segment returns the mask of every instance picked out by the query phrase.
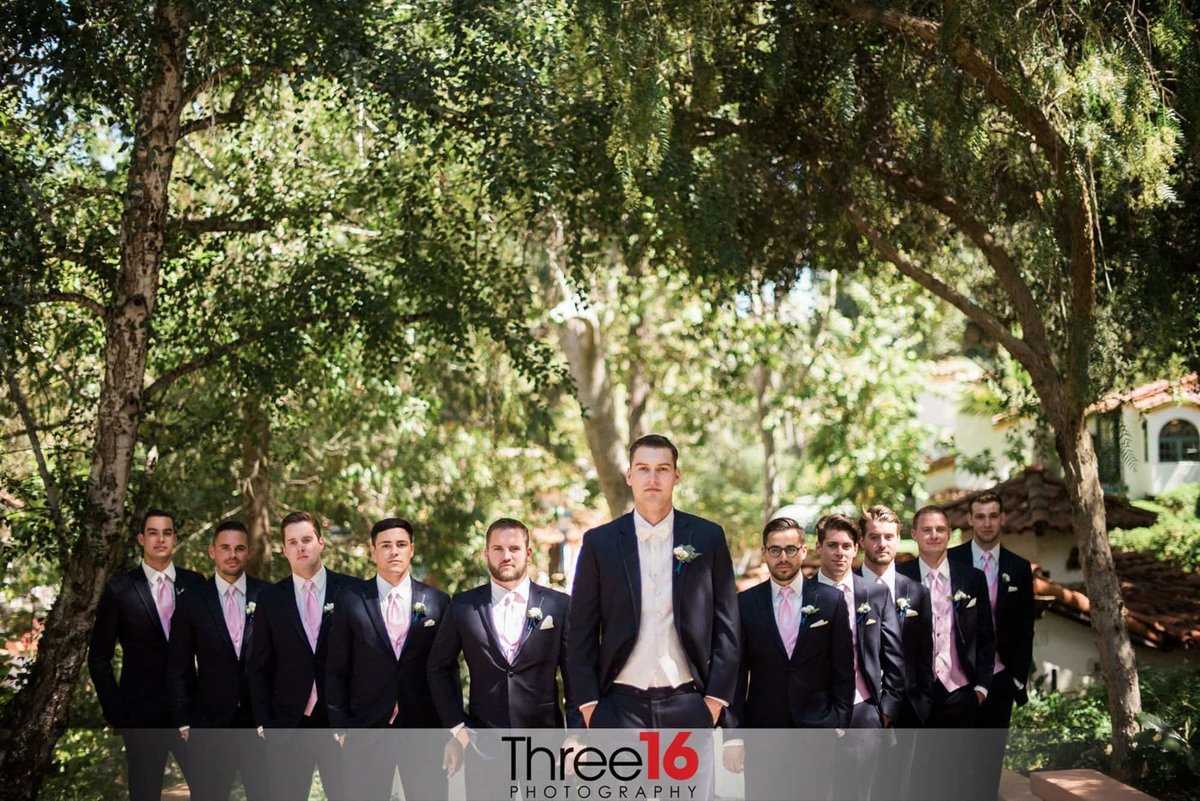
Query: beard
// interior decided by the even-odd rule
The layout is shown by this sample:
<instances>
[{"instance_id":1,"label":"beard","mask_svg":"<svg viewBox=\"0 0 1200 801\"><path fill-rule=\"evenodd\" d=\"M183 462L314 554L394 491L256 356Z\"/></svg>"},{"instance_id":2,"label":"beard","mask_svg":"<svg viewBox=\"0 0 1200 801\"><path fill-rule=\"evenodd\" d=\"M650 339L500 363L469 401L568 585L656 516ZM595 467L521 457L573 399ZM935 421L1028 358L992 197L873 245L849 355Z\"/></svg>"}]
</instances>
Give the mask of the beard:
<instances>
[{"instance_id":1,"label":"beard","mask_svg":"<svg viewBox=\"0 0 1200 801\"><path fill-rule=\"evenodd\" d=\"M525 572L525 564L496 567L489 563L488 568L490 575L497 581L511 581L520 578Z\"/></svg>"}]
</instances>

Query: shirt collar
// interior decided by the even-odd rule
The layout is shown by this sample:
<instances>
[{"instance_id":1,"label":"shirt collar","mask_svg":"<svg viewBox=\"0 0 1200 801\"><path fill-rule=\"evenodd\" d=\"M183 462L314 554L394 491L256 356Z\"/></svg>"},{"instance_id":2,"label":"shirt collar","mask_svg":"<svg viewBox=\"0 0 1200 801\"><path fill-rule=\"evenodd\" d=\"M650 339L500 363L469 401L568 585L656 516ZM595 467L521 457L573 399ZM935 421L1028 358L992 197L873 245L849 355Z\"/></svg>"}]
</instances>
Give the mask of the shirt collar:
<instances>
[{"instance_id":1,"label":"shirt collar","mask_svg":"<svg viewBox=\"0 0 1200 801\"><path fill-rule=\"evenodd\" d=\"M798 572L796 576L788 586L792 589L795 598L799 598L802 594L804 577L802 573ZM776 582L773 577L769 579L772 602L775 604L779 603L780 592L783 586Z\"/></svg>"},{"instance_id":2,"label":"shirt collar","mask_svg":"<svg viewBox=\"0 0 1200 801\"><path fill-rule=\"evenodd\" d=\"M982 569L982 557L985 552L977 543L973 538L970 543L972 554L972 562L973 566ZM986 552L991 554L997 566L999 561L999 547L998 545L991 550Z\"/></svg>"},{"instance_id":3,"label":"shirt collar","mask_svg":"<svg viewBox=\"0 0 1200 801\"><path fill-rule=\"evenodd\" d=\"M635 532L640 538L644 538L652 534L658 534L665 531L669 539L673 532L674 526L674 509L672 508L664 518L656 525L652 525L642 517L636 509L632 512L634 522Z\"/></svg>"},{"instance_id":4,"label":"shirt collar","mask_svg":"<svg viewBox=\"0 0 1200 801\"><path fill-rule=\"evenodd\" d=\"M950 579L949 559L944 556L942 561L935 571L940 573L948 583ZM918 558L921 580L924 584L929 574L936 568L932 568L922 559Z\"/></svg>"},{"instance_id":5,"label":"shirt collar","mask_svg":"<svg viewBox=\"0 0 1200 801\"><path fill-rule=\"evenodd\" d=\"M393 592L398 592L400 601L406 601L411 600L412 596L411 583L411 571L404 576L404 578L397 585L393 585L388 582L377 573L375 580L380 600L385 600L387 596Z\"/></svg>"},{"instance_id":6,"label":"shirt collar","mask_svg":"<svg viewBox=\"0 0 1200 801\"><path fill-rule=\"evenodd\" d=\"M491 597L493 605L498 605L503 602L504 598L511 593L515 595L514 600L515 603L527 603L529 599L531 582L527 575L512 591L508 590L501 586L493 580L490 581L491 591Z\"/></svg>"},{"instance_id":7,"label":"shirt collar","mask_svg":"<svg viewBox=\"0 0 1200 801\"><path fill-rule=\"evenodd\" d=\"M218 575L214 574L214 578L219 596L223 599L230 586L235 587L245 598L247 589L247 580L244 572L236 581L231 584Z\"/></svg>"},{"instance_id":8,"label":"shirt collar","mask_svg":"<svg viewBox=\"0 0 1200 801\"><path fill-rule=\"evenodd\" d=\"M862 573L863 577L869 580L877 580L882 581L895 596L895 579L896 573L894 561L887 566L883 575L877 575L864 564Z\"/></svg>"},{"instance_id":9,"label":"shirt collar","mask_svg":"<svg viewBox=\"0 0 1200 801\"><path fill-rule=\"evenodd\" d=\"M327 571L322 565L311 579L313 586L317 593L323 593L327 579ZM302 593L304 590L304 585L305 579L293 573L291 576L293 580L296 593Z\"/></svg>"},{"instance_id":10,"label":"shirt collar","mask_svg":"<svg viewBox=\"0 0 1200 801\"><path fill-rule=\"evenodd\" d=\"M169 562L166 568L162 571L156 570L143 560L142 565L143 570L151 586L156 586L160 575L165 575L173 584L176 579L176 571L173 562Z\"/></svg>"},{"instance_id":11,"label":"shirt collar","mask_svg":"<svg viewBox=\"0 0 1200 801\"><path fill-rule=\"evenodd\" d=\"M842 590L841 584L840 584L827 576L818 569L817 578L818 582ZM853 572L848 572L841 582L853 590Z\"/></svg>"}]
</instances>

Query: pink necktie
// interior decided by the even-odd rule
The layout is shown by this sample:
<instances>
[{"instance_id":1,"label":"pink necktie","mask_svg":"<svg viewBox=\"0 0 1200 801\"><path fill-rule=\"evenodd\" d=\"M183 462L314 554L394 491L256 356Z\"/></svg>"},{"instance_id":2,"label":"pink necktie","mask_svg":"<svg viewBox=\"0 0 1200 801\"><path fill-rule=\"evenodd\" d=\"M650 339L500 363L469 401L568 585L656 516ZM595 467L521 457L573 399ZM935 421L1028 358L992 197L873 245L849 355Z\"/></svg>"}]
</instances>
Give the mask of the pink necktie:
<instances>
[{"instance_id":1,"label":"pink necktie","mask_svg":"<svg viewBox=\"0 0 1200 801\"><path fill-rule=\"evenodd\" d=\"M777 624L782 641L789 658L793 655L798 636L798 621L795 607L792 601L793 590L790 586L780 587L780 603Z\"/></svg>"},{"instance_id":2,"label":"pink necktie","mask_svg":"<svg viewBox=\"0 0 1200 801\"><path fill-rule=\"evenodd\" d=\"M854 703L868 700L873 697L869 686L866 682L860 666L857 644L857 626L855 600L851 582L842 582L841 587L847 604L852 640L852 647L853 665L855 672L855 684L857 696Z\"/></svg>"},{"instance_id":3,"label":"pink necktie","mask_svg":"<svg viewBox=\"0 0 1200 801\"><path fill-rule=\"evenodd\" d=\"M244 625L244 616L239 605L237 597L238 590L232 586L226 590L225 621L236 653L240 656Z\"/></svg>"},{"instance_id":4,"label":"pink necktie","mask_svg":"<svg viewBox=\"0 0 1200 801\"><path fill-rule=\"evenodd\" d=\"M987 580L993 626L994 631L997 627L997 606L999 579L997 562L992 552L984 552L981 557L982 569ZM997 649L993 669L993 673L998 673L1005 668Z\"/></svg>"},{"instance_id":5,"label":"pink necktie","mask_svg":"<svg viewBox=\"0 0 1200 801\"><path fill-rule=\"evenodd\" d=\"M951 652L952 644L952 631L953 604L945 579L940 572L934 571L928 575L934 615L934 668L935 676L950 693L966 684L966 678L956 666Z\"/></svg>"},{"instance_id":6,"label":"pink necktie","mask_svg":"<svg viewBox=\"0 0 1200 801\"><path fill-rule=\"evenodd\" d=\"M304 610L304 627L309 643L315 655L320 628L320 611L315 589L312 580L305 580L303 587L305 591ZM305 717L311 715L317 703L317 685L315 679L314 680L304 712Z\"/></svg>"},{"instance_id":7,"label":"pink necktie","mask_svg":"<svg viewBox=\"0 0 1200 801\"><path fill-rule=\"evenodd\" d=\"M385 624L397 659L400 655L408 632L410 621L403 611L398 592L392 591L389 595L385 618Z\"/></svg>"},{"instance_id":8,"label":"pink necktie","mask_svg":"<svg viewBox=\"0 0 1200 801\"><path fill-rule=\"evenodd\" d=\"M169 639L171 618L175 607L174 593L166 574L160 574L158 578L158 584L156 596L156 605L165 636Z\"/></svg>"}]
</instances>

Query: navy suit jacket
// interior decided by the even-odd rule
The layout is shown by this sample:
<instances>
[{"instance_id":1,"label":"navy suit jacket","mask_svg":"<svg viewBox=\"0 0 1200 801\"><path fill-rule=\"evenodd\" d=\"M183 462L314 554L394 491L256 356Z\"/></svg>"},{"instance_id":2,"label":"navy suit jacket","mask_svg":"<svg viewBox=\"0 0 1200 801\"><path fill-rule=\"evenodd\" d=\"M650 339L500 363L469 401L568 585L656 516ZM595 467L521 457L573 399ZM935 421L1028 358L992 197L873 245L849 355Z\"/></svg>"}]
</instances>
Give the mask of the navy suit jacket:
<instances>
[{"instance_id":1,"label":"navy suit jacket","mask_svg":"<svg viewBox=\"0 0 1200 801\"><path fill-rule=\"evenodd\" d=\"M326 664L326 685L330 725L336 729L388 727L394 706L399 705L398 716L391 725L406 728L438 728L440 724L428 681L427 664L433 642L450 604L447 593L412 579L412 604L425 603L425 612L414 612L400 655L396 656L386 628L376 582L374 576L344 592L332 619L329 654Z\"/></svg>"},{"instance_id":2,"label":"navy suit jacket","mask_svg":"<svg viewBox=\"0 0 1200 801\"><path fill-rule=\"evenodd\" d=\"M570 604L568 663L573 706L596 701L608 693L635 646L641 618L641 577L638 544L632 513L586 532L578 559ZM673 547L690 545L698 555L689 563L676 562L672 572L673 618L695 683L703 694L728 702L734 698L740 653L738 610L731 558L723 529L709 520L674 510Z\"/></svg>"},{"instance_id":3,"label":"navy suit jacket","mask_svg":"<svg viewBox=\"0 0 1200 801\"><path fill-rule=\"evenodd\" d=\"M978 686L990 691L995 651L995 641L986 580L982 572L972 567L950 560L951 596L963 592L966 597L954 603L954 628L955 645L960 664L972 688ZM897 566L897 572L920 583L920 559L915 559Z\"/></svg>"},{"instance_id":4,"label":"navy suit jacket","mask_svg":"<svg viewBox=\"0 0 1200 801\"><path fill-rule=\"evenodd\" d=\"M856 613L856 639L859 661L866 682L881 712L893 720L898 717L903 704L905 689L905 670L899 625L894 604L887 588L859 575L852 574ZM867 612L858 613L864 603L870 608Z\"/></svg>"},{"instance_id":5,"label":"navy suit jacket","mask_svg":"<svg viewBox=\"0 0 1200 801\"><path fill-rule=\"evenodd\" d=\"M255 630L247 659L247 672L255 724L270 728L293 728L300 724L314 681L317 686L318 699L313 715L318 721L325 718L325 664L329 651L330 613L323 613L315 651L310 645L297 605L293 579L290 575L259 593L255 615ZM358 579L326 569L325 604L337 606L344 590Z\"/></svg>"},{"instance_id":6,"label":"navy suit jacket","mask_svg":"<svg viewBox=\"0 0 1200 801\"><path fill-rule=\"evenodd\" d=\"M541 620L527 619L515 658L510 664L501 649L492 616L492 582L455 595L434 641L428 663L429 681L442 726L452 728L463 722L473 728L562 728L564 719L559 699L570 696L566 668L566 649L569 598L566 594L531 582L526 610L540 609ZM459 677L458 654L463 653L470 679L469 709L464 715ZM583 726L577 709L568 707L567 716L573 729ZM563 676L564 690L560 696L556 672Z\"/></svg>"},{"instance_id":7,"label":"navy suit jacket","mask_svg":"<svg viewBox=\"0 0 1200 801\"><path fill-rule=\"evenodd\" d=\"M167 727L171 725L167 686L168 645L149 582L140 563L134 569L115 577L105 586L100 599L90 641L88 664L105 719L114 729ZM179 596L205 584L203 575L176 566L175 592L177 605ZM119 682L115 675L112 662L118 641L123 653Z\"/></svg>"},{"instance_id":8,"label":"navy suit jacket","mask_svg":"<svg viewBox=\"0 0 1200 801\"><path fill-rule=\"evenodd\" d=\"M241 654L236 653L224 619L224 600L218 594L215 579L209 579L202 586L179 597L172 621L172 631L168 649L168 689L173 723L177 726L220 728L247 726L251 721L249 690L245 677L245 666L253 630L254 615L247 615L244 624ZM257 603L259 593L270 584L247 576L246 604Z\"/></svg>"},{"instance_id":9,"label":"navy suit jacket","mask_svg":"<svg viewBox=\"0 0 1200 801\"><path fill-rule=\"evenodd\" d=\"M928 719L934 678L933 667L933 629L932 606L927 588L919 582L897 572L896 579L896 604L906 667L906 703L917 721L923 724Z\"/></svg>"},{"instance_id":10,"label":"navy suit jacket","mask_svg":"<svg viewBox=\"0 0 1200 801\"><path fill-rule=\"evenodd\" d=\"M1020 682L1021 687L1015 688L1017 704L1025 704L1028 698L1026 687L1031 667L1035 614L1032 567L1029 561L1002 546L997 549L999 576L995 615L996 650L1011 677ZM968 566L974 566L970 541L948 550L948 558Z\"/></svg>"},{"instance_id":11,"label":"navy suit jacket","mask_svg":"<svg viewBox=\"0 0 1200 801\"><path fill-rule=\"evenodd\" d=\"M738 594L741 629L741 659L737 689L730 710L730 726L753 728L831 728L849 726L855 686L850 633L844 596L834 588L820 584L815 580L803 579L799 607L816 607L816 611L800 616L796 645L790 658L787 654L776 622L769 579Z\"/></svg>"}]
</instances>

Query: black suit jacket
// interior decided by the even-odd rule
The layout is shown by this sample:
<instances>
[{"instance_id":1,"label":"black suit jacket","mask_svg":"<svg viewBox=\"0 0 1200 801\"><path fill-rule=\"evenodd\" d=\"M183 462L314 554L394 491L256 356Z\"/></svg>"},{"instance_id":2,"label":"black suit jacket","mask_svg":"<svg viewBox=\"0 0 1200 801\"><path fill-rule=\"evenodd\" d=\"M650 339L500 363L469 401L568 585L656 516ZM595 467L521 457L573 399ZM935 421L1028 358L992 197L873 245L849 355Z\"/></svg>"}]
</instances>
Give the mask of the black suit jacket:
<instances>
[{"instance_id":1,"label":"black suit jacket","mask_svg":"<svg viewBox=\"0 0 1200 801\"><path fill-rule=\"evenodd\" d=\"M895 579L896 595L895 601L903 646L906 672L906 703L914 718L922 724L928 719L934 678L933 667L933 629L932 608L928 590L919 582L897 572Z\"/></svg>"},{"instance_id":2,"label":"black suit jacket","mask_svg":"<svg viewBox=\"0 0 1200 801\"><path fill-rule=\"evenodd\" d=\"M737 689L730 710L730 726L753 728L831 728L849 726L855 687L850 632L844 597L837 589L806 579L802 582L800 608L812 606L817 610L801 616L795 649L789 659L777 628L769 579L737 595L741 625L741 659Z\"/></svg>"},{"instance_id":3,"label":"black suit jacket","mask_svg":"<svg viewBox=\"0 0 1200 801\"><path fill-rule=\"evenodd\" d=\"M329 651L330 613L324 613L315 651L309 643L296 601L293 579L290 575L259 593L255 615L255 629L247 659L247 675L255 724L270 728L293 728L300 722L315 680L319 697L313 716L323 720L325 705L325 664ZM349 576L326 569L325 605L333 604L336 609L346 588L359 580Z\"/></svg>"},{"instance_id":4,"label":"black suit jacket","mask_svg":"<svg viewBox=\"0 0 1200 801\"><path fill-rule=\"evenodd\" d=\"M854 588L858 658L866 682L881 712L894 721L902 708L905 692L905 670L899 625L895 608L887 588L859 575L851 574ZM869 607L868 611L859 613L864 603Z\"/></svg>"},{"instance_id":5,"label":"black suit jacket","mask_svg":"<svg viewBox=\"0 0 1200 801\"><path fill-rule=\"evenodd\" d=\"M254 615L247 615L244 624L241 654L236 653L224 619L224 599L220 598L214 577L205 582L201 587L180 596L172 621L172 633L168 649L168 690L173 723L177 726L228 728L250 725L251 719L249 690L245 677L245 666L253 631ZM257 603L259 592L271 585L256 578L247 577L245 604Z\"/></svg>"},{"instance_id":6,"label":"black suit jacket","mask_svg":"<svg viewBox=\"0 0 1200 801\"><path fill-rule=\"evenodd\" d=\"M449 607L450 599L447 593L412 579L412 604L425 603L424 613L414 612L402 651L397 659L387 632L375 578L371 577L344 593L331 624L329 656L326 665L326 685L330 725L336 729L387 727L394 707L399 704L398 715L392 726L407 728L437 728L440 724L430 689L427 671L428 658L438 629Z\"/></svg>"},{"instance_id":7,"label":"black suit jacket","mask_svg":"<svg viewBox=\"0 0 1200 801\"><path fill-rule=\"evenodd\" d=\"M981 571L955 561L949 561L952 596L962 592L966 597L954 603L954 631L955 645L960 664L971 686L978 686L990 690L995 651L995 641L986 579ZM897 572L920 583L920 559L915 559L897 566Z\"/></svg>"},{"instance_id":8,"label":"black suit jacket","mask_svg":"<svg viewBox=\"0 0 1200 801\"><path fill-rule=\"evenodd\" d=\"M1032 567L1029 561L1002 546L998 548L999 557L997 561L999 572L995 617L996 650L1009 674L1022 685L1015 689L1017 704L1025 704L1028 698L1026 686L1032 665L1032 650L1035 614ZM970 541L948 550L948 558L968 566L974 566Z\"/></svg>"},{"instance_id":9,"label":"black suit jacket","mask_svg":"<svg viewBox=\"0 0 1200 801\"><path fill-rule=\"evenodd\" d=\"M597 700L607 694L636 644L641 614L641 577L638 544L632 513L585 533L577 564L570 604L568 663L574 707ZM675 510L673 547L690 546L698 553L694 560L671 570L674 622L694 680L703 693L730 703L735 693L740 652L738 610L731 558L722 528L711 521Z\"/></svg>"},{"instance_id":10,"label":"black suit jacket","mask_svg":"<svg viewBox=\"0 0 1200 801\"><path fill-rule=\"evenodd\" d=\"M90 641L88 664L105 719L114 728L143 728L168 727L171 723L167 686L168 644L144 568L140 565L114 578L105 586L100 599ZM176 566L175 592L178 605L180 596L204 585L203 575ZM122 648L122 662L119 682L115 675L112 661L118 641Z\"/></svg>"},{"instance_id":11,"label":"black suit jacket","mask_svg":"<svg viewBox=\"0 0 1200 801\"><path fill-rule=\"evenodd\" d=\"M566 649L569 597L564 593L531 582L527 610L540 609L541 620L526 619L516 656L510 665L501 648L492 616L492 582L455 595L434 641L428 663L429 682L442 726L452 728L463 722L473 728L562 728L563 720L556 672L562 672L565 697L570 697L566 668ZM470 678L469 710L464 714L459 680L458 653L463 653ZM569 707L567 716L573 729L583 726L577 709Z\"/></svg>"}]
</instances>

